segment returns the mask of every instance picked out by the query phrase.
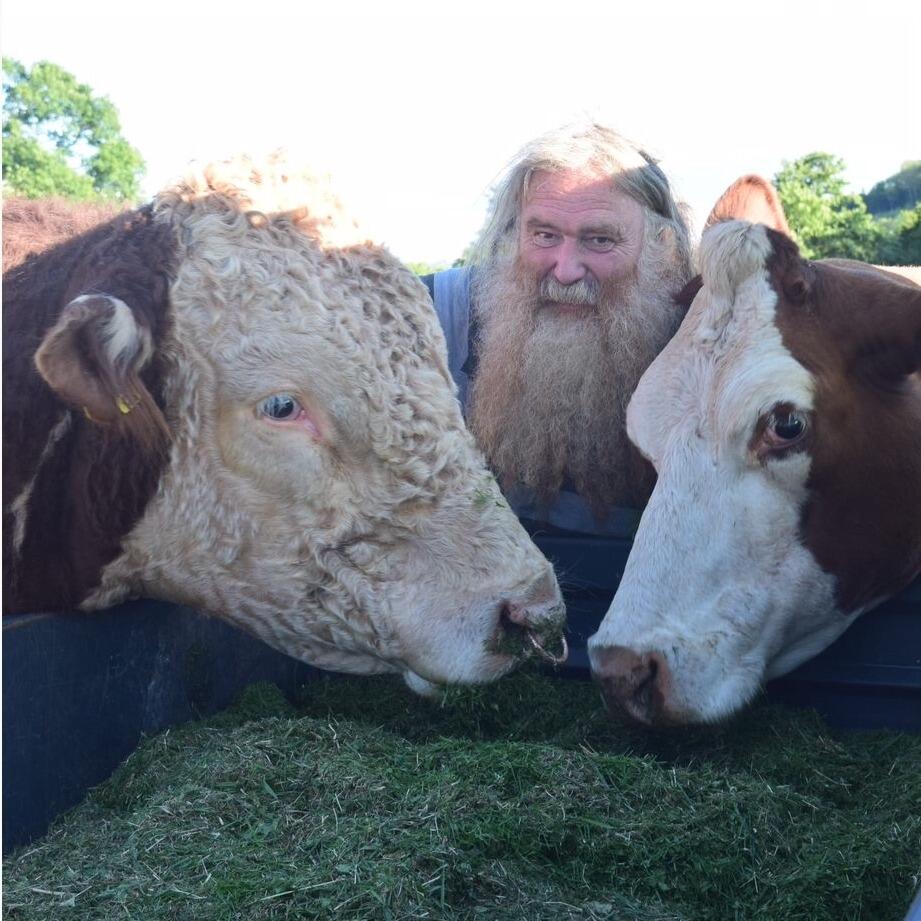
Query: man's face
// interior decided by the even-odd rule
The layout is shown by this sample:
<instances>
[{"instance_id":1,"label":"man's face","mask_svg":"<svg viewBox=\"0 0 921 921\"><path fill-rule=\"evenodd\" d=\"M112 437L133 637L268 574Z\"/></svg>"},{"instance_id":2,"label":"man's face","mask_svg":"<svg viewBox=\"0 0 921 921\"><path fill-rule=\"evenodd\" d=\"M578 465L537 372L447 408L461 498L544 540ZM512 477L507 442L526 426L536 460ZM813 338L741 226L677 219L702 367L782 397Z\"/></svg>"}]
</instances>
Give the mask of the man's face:
<instances>
[{"instance_id":1,"label":"man's face","mask_svg":"<svg viewBox=\"0 0 921 921\"><path fill-rule=\"evenodd\" d=\"M593 310L600 287L627 279L635 270L643 247L644 217L642 208L634 199L612 187L610 180L572 171L554 172L538 171L533 174L522 210L519 237L519 257L521 265L539 280L541 306L561 315L579 315Z\"/></svg>"},{"instance_id":2,"label":"man's face","mask_svg":"<svg viewBox=\"0 0 921 921\"><path fill-rule=\"evenodd\" d=\"M680 251L672 227L645 212L636 201L611 188L611 181L572 172L535 172L522 208L518 249L483 267L476 281L476 311L480 323L479 358L468 415L473 433L503 485L525 484L543 501L551 501L567 480L601 514L618 505L632 505L644 501L651 485L626 436L624 410L639 378L676 329L682 314L673 297L690 278L690 267Z\"/></svg>"}]
</instances>

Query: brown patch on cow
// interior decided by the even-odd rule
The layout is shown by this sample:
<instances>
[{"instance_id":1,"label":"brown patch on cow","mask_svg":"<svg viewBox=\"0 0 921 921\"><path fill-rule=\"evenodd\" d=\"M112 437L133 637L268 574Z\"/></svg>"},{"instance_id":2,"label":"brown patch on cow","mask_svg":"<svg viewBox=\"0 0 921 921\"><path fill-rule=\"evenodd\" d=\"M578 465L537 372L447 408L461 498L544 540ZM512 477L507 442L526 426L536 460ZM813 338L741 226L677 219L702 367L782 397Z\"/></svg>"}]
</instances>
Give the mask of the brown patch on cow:
<instances>
[{"instance_id":1,"label":"brown patch on cow","mask_svg":"<svg viewBox=\"0 0 921 921\"><path fill-rule=\"evenodd\" d=\"M767 266L778 298L776 321L786 348L815 376L816 388L810 447L812 462L802 526L805 543L823 568L837 577L838 602L846 613L897 592L921 572L921 379L921 288L868 265L803 261L791 241L769 230L774 255Z\"/></svg>"},{"instance_id":2,"label":"brown patch on cow","mask_svg":"<svg viewBox=\"0 0 921 921\"><path fill-rule=\"evenodd\" d=\"M771 183L762 177L754 174L750 174L741 177L731 184L720 197L708 216L705 227L709 227L719 222L727 220L744 220L754 223L761 223L790 237L791 232L776 191Z\"/></svg>"},{"instance_id":3,"label":"brown patch on cow","mask_svg":"<svg viewBox=\"0 0 921 921\"><path fill-rule=\"evenodd\" d=\"M38 200L13 198L3 200L2 218L4 231L2 253L4 273L11 270L32 256L70 240L112 219L124 209L112 203L79 203L62 199L46 199Z\"/></svg>"},{"instance_id":4,"label":"brown patch on cow","mask_svg":"<svg viewBox=\"0 0 921 921\"><path fill-rule=\"evenodd\" d=\"M4 611L32 611L69 608L78 604L98 583L103 567L118 554L122 538L140 517L156 489L166 459L163 450L152 450L150 438L139 443L136 423L101 425L62 401L37 372L34 363L35 351L71 301L84 295L99 294L118 298L129 305L135 322L148 333L155 353L137 377L162 420L164 361L156 348L169 326L168 297L174 250L168 226L153 223L148 209L123 214L63 243L57 205L48 206L48 245L43 245L39 234L41 205L37 202L28 225L30 255L3 275L4 416L3 477L4 511ZM14 240L19 223L5 227L5 240L15 253L24 251ZM56 444L49 445L51 433L68 412L72 417ZM91 362L93 348L91 335L79 343ZM18 499L19 518L10 507Z\"/></svg>"},{"instance_id":5,"label":"brown patch on cow","mask_svg":"<svg viewBox=\"0 0 921 921\"><path fill-rule=\"evenodd\" d=\"M834 265L864 271L871 269L884 273L888 277L895 281L916 285L921 285L921 266L871 265L853 260L839 258L822 259L823 264Z\"/></svg>"}]
</instances>

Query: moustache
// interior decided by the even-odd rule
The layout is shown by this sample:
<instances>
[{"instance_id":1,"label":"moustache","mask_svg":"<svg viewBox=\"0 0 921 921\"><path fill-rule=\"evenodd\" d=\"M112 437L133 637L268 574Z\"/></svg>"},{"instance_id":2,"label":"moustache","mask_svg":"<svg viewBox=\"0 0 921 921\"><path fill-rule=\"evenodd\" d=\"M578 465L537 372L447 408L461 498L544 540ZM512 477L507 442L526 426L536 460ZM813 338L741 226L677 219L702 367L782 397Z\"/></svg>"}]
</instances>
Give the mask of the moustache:
<instances>
[{"instance_id":1,"label":"moustache","mask_svg":"<svg viewBox=\"0 0 921 921\"><path fill-rule=\"evenodd\" d=\"M562 284L550 275L541 279L539 287L539 297L542 302L590 306L597 306L600 292L600 286L595 280L588 277L579 280L570 284Z\"/></svg>"}]
</instances>

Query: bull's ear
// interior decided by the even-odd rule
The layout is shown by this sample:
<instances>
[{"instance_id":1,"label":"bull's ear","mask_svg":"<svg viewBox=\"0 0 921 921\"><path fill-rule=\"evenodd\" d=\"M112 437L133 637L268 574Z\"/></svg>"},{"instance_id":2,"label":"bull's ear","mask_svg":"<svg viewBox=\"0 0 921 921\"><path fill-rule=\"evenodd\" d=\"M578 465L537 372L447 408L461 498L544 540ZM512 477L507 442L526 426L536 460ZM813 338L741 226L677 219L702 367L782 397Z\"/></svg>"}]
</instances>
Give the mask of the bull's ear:
<instances>
[{"instance_id":1,"label":"bull's ear","mask_svg":"<svg viewBox=\"0 0 921 921\"><path fill-rule=\"evenodd\" d=\"M162 413L138 374L153 356L153 341L149 330L138 323L129 307L117 298L101 295L86 295L73 300L65 307L56 323L46 334L35 354L35 364L40 374L61 400L82 412L91 422L112 428L136 439L147 449L163 450L169 440L169 431Z\"/></svg>"},{"instance_id":2,"label":"bull's ear","mask_svg":"<svg viewBox=\"0 0 921 921\"><path fill-rule=\"evenodd\" d=\"M741 177L731 184L720 197L708 216L705 227L709 227L721 221L730 220L745 220L751 223L761 223L790 237L790 230L778 195L772 184L761 176L750 174Z\"/></svg>"}]
</instances>

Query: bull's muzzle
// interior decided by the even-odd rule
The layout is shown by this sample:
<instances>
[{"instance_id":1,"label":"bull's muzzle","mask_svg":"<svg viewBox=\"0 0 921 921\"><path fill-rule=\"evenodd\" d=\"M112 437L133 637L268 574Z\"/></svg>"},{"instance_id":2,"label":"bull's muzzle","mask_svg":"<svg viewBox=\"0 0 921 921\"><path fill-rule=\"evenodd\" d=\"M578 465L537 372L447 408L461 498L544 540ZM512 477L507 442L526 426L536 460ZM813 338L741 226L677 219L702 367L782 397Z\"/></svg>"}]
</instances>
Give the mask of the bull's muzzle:
<instances>
[{"instance_id":1,"label":"bull's muzzle","mask_svg":"<svg viewBox=\"0 0 921 921\"><path fill-rule=\"evenodd\" d=\"M519 647L518 654L522 656L535 655L555 665L563 664L568 656L568 648L563 632L565 624L565 607L555 578L551 570L540 579L520 598L506 600L501 609L499 623L499 628L504 637Z\"/></svg>"}]
</instances>

